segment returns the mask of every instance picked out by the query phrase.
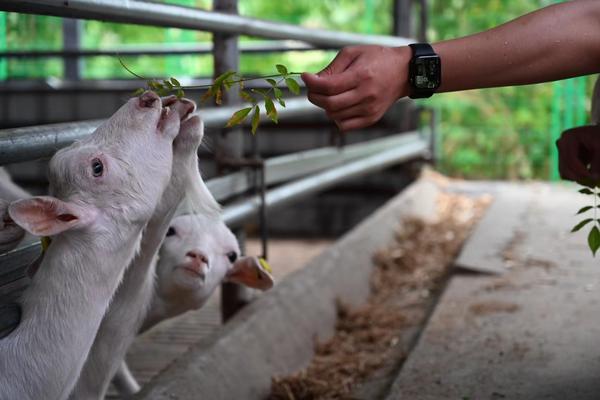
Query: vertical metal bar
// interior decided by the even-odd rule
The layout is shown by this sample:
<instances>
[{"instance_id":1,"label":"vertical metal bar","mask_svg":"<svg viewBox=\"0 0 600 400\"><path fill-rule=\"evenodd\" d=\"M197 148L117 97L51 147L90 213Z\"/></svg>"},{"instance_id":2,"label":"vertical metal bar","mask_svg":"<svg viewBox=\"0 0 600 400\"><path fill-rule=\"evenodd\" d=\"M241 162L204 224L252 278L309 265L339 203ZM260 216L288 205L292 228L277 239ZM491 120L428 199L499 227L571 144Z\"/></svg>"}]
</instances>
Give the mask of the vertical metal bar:
<instances>
[{"instance_id":1,"label":"vertical metal bar","mask_svg":"<svg viewBox=\"0 0 600 400\"><path fill-rule=\"evenodd\" d=\"M216 77L230 70L239 71L238 36L220 33L214 33L213 37L214 75ZM232 283L226 283L222 285L221 298L221 312L223 321L227 320L248 302L248 293L246 288ZM243 154L243 132L240 128L235 130L222 131L219 137L216 154L217 160L240 158ZM216 11L231 14L238 14L238 0L213 0L213 8ZM236 92L231 91L223 95L223 105L230 105L239 103L239 98ZM243 252L244 233L241 229L235 232ZM225 172L223 166L218 166L219 172Z\"/></svg>"},{"instance_id":2,"label":"vertical metal bar","mask_svg":"<svg viewBox=\"0 0 600 400\"><path fill-rule=\"evenodd\" d=\"M82 21L75 19L69 19L65 18L62 25L63 35L63 50L79 50L80 44ZM64 59L64 78L68 80L81 80L81 58L76 56L66 56Z\"/></svg>"},{"instance_id":3,"label":"vertical metal bar","mask_svg":"<svg viewBox=\"0 0 600 400\"><path fill-rule=\"evenodd\" d=\"M412 27L412 20L411 16L412 6L412 0L393 0L393 30L392 34L395 36L411 37Z\"/></svg>"},{"instance_id":4,"label":"vertical metal bar","mask_svg":"<svg viewBox=\"0 0 600 400\"><path fill-rule=\"evenodd\" d=\"M428 0L420 0L420 19L418 37L419 41L424 42L428 42L427 35L427 31L429 22L428 17Z\"/></svg>"}]
</instances>

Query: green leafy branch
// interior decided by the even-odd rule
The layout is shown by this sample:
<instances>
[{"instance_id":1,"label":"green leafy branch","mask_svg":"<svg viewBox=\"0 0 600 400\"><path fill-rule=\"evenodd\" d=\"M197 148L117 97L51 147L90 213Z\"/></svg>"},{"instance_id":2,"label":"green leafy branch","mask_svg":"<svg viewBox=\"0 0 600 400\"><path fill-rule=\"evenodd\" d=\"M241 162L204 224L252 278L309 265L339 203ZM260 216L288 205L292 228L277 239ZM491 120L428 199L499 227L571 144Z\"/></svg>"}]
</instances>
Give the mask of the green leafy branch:
<instances>
[{"instance_id":1,"label":"green leafy branch","mask_svg":"<svg viewBox=\"0 0 600 400\"><path fill-rule=\"evenodd\" d=\"M589 205L581 208L576 214L577 215L586 214L593 210L593 218L585 218L574 226L571 231L572 233L576 232L591 223L592 227L588 234L587 243L594 257L600 246L600 219L597 218L597 211L600 206L598 203L598 199L600 196L600 190L596 187L590 188L586 187L579 190L579 193L592 196L593 198L593 205Z\"/></svg>"},{"instance_id":2,"label":"green leafy branch","mask_svg":"<svg viewBox=\"0 0 600 400\"><path fill-rule=\"evenodd\" d=\"M174 77L162 80L144 78L127 67L119 56L119 61L125 70L135 77L146 81L146 87L137 89L132 95L138 96L147 90L155 91L159 96L174 95L181 99L185 94L184 90L195 89L207 89L206 93L201 97L200 102L203 103L207 100L213 98L216 104L221 105L224 93L236 86L240 97L250 105L235 111L227 122L226 127L232 127L243 123L252 111L251 124L251 133L255 134L260 123L261 105L260 100L264 100L265 115L274 123L278 123L278 111L275 105L276 102L284 109L286 105L280 86L284 85L295 95L300 94L300 86L294 77L301 74L297 72L289 72L286 66L280 64L276 65L277 74L247 78L243 78L237 71L229 71L218 76L210 85L184 86ZM257 88L247 89L244 82L264 79L270 85L268 89Z\"/></svg>"}]
</instances>

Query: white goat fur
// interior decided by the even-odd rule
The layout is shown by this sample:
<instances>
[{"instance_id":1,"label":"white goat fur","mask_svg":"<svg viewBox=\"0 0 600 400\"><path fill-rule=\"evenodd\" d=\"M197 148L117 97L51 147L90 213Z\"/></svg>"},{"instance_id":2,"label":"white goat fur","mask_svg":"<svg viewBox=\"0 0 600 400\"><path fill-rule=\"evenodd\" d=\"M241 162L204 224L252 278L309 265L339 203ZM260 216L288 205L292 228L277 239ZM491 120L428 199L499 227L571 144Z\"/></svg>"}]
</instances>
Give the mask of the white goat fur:
<instances>
[{"instance_id":1,"label":"white goat fur","mask_svg":"<svg viewBox=\"0 0 600 400\"><path fill-rule=\"evenodd\" d=\"M196 114L182 122L179 134L173 144L173 166L169 184L143 235L140 252L129 267L97 334L91 351L80 378L71 396L72 399L102 399L107 391L110 380L117 370L142 323L152 297L153 289L155 258L170 221L178 206L184 199L188 199L193 208L206 215L210 219L217 219L219 214L219 206L205 186L199 173L196 154L203 136L202 122ZM189 99L175 102L173 107L183 118L196 107Z\"/></svg>"},{"instance_id":2,"label":"white goat fur","mask_svg":"<svg viewBox=\"0 0 600 400\"><path fill-rule=\"evenodd\" d=\"M179 118L174 114L164 116L159 98L154 93L145 93L139 98L131 99L89 137L60 151L52 158L49 168L50 191L54 197L45 196L16 201L8 207L11 218L34 235L54 236L39 270L22 296L22 319L16 330L0 341L0 400L66 399L71 391L82 368L99 326L126 267L134 257L141 235L169 181L172 161L172 142L179 129ZM92 162L97 159L102 161L104 170L101 176L93 176Z\"/></svg>"}]
</instances>

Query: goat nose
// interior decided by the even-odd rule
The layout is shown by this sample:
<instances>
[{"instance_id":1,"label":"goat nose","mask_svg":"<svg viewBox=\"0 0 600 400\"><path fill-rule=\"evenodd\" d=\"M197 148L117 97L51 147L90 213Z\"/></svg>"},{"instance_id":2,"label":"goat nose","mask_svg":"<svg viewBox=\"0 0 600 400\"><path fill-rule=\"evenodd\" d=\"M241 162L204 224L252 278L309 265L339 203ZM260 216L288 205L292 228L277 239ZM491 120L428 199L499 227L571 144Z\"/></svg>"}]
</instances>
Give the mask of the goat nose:
<instances>
[{"instance_id":1,"label":"goat nose","mask_svg":"<svg viewBox=\"0 0 600 400\"><path fill-rule=\"evenodd\" d=\"M202 251L198 250L191 250L186 253L186 256L191 258L191 259L199 261L208 265L208 258Z\"/></svg>"},{"instance_id":2,"label":"goat nose","mask_svg":"<svg viewBox=\"0 0 600 400\"><path fill-rule=\"evenodd\" d=\"M145 91L139 98L139 103L140 107L145 108L152 108L157 101L160 102L160 99L157 94L151 91Z\"/></svg>"}]
</instances>

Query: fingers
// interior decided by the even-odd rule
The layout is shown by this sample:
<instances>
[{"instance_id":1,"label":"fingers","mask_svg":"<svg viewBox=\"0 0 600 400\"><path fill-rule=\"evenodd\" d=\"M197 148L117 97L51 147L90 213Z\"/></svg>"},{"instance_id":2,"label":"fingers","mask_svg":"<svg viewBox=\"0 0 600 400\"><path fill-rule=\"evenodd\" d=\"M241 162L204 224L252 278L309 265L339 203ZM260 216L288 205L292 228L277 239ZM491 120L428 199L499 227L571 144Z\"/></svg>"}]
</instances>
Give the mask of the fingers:
<instances>
[{"instance_id":1,"label":"fingers","mask_svg":"<svg viewBox=\"0 0 600 400\"><path fill-rule=\"evenodd\" d=\"M371 116L364 116L358 117L348 119L341 121L335 121L341 131L345 132L353 130L360 129L373 125L377 120Z\"/></svg>"},{"instance_id":2,"label":"fingers","mask_svg":"<svg viewBox=\"0 0 600 400\"><path fill-rule=\"evenodd\" d=\"M348 71L334 75L328 75L320 76L315 74L303 73L301 77L310 93L325 95L336 95L345 92L354 88L359 84L355 74Z\"/></svg>"},{"instance_id":3,"label":"fingers","mask_svg":"<svg viewBox=\"0 0 600 400\"><path fill-rule=\"evenodd\" d=\"M336 121L342 121L347 119L372 116L373 117L377 117L377 111L375 107L367 103L360 103L355 105L336 112L329 112L327 113L330 118Z\"/></svg>"},{"instance_id":4,"label":"fingers","mask_svg":"<svg viewBox=\"0 0 600 400\"><path fill-rule=\"evenodd\" d=\"M564 132L561 137L556 143L559 153L559 173L563 179L574 181L585 185L589 185L598 180L596 168L600 163L598 159L600 155L600 132L596 132L597 128L593 132L587 127L581 127L568 130ZM588 163L592 166L592 172L587 168Z\"/></svg>"},{"instance_id":5,"label":"fingers","mask_svg":"<svg viewBox=\"0 0 600 400\"><path fill-rule=\"evenodd\" d=\"M313 93L308 93L308 98L310 102L326 110L329 114L344 110L360 103L361 99L360 93L355 89L353 89L334 96L329 96Z\"/></svg>"}]
</instances>

